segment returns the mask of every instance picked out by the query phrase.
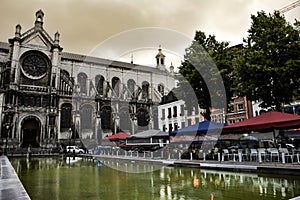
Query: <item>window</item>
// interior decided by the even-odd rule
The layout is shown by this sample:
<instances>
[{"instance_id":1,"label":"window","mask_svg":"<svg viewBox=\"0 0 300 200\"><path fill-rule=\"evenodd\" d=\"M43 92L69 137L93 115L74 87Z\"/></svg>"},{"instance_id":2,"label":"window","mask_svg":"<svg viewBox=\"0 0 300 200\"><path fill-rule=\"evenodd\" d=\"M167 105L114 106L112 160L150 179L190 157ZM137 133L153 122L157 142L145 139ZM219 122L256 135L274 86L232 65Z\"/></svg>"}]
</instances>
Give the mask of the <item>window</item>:
<instances>
[{"instance_id":1,"label":"window","mask_svg":"<svg viewBox=\"0 0 300 200\"><path fill-rule=\"evenodd\" d=\"M123 131L126 130L130 130L131 128L131 124L129 112L128 107L125 106L125 107L120 108L119 113L120 120L119 124L120 122L120 127Z\"/></svg>"},{"instance_id":2,"label":"window","mask_svg":"<svg viewBox=\"0 0 300 200\"><path fill-rule=\"evenodd\" d=\"M120 79L117 77L113 77L112 80L112 87L115 93L114 94L114 95L119 96L120 84Z\"/></svg>"},{"instance_id":3,"label":"window","mask_svg":"<svg viewBox=\"0 0 300 200\"><path fill-rule=\"evenodd\" d=\"M238 122L244 121L244 119L243 118L239 118L235 121Z\"/></svg>"},{"instance_id":4,"label":"window","mask_svg":"<svg viewBox=\"0 0 300 200\"><path fill-rule=\"evenodd\" d=\"M142 84L142 98L144 99L148 99L149 97L149 83L146 81L145 80Z\"/></svg>"},{"instance_id":5,"label":"window","mask_svg":"<svg viewBox=\"0 0 300 200\"><path fill-rule=\"evenodd\" d=\"M92 127L93 116L92 118L93 108L91 106L87 105L87 106L82 107L81 112L81 125L82 129L91 129Z\"/></svg>"},{"instance_id":6,"label":"window","mask_svg":"<svg viewBox=\"0 0 300 200\"><path fill-rule=\"evenodd\" d=\"M97 93L100 95L103 95L104 87L104 80L105 80L103 76L101 75L97 75L95 79Z\"/></svg>"},{"instance_id":7,"label":"window","mask_svg":"<svg viewBox=\"0 0 300 200\"><path fill-rule=\"evenodd\" d=\"M61 129L66 129L71 128L72 120L72 115L71 117L72 111L72 105L68 103L64 103L63 105L62 103L61 112L61 118L60 123Z\"/></svg>"},{"instance_id":8,"label":"window","mask_svg":"<svg viewBox=\"0 0 300 200\"><path fill-rule=\"evenodd\" d=\"M102 108L101 115L101 123L102 129L110 129L111 127L111 107L106 106Z\"/></svg>"},{"instance_id":9,"label":"window","mask_svg":"<svg viewBox=\"0 0 300 200\"><path fill-rule=\"evenodd\" d=\"M180 116L184 116L184 105L181 105L180 108Z\"/></svg>"},{"instance_id":10,"label":"window","mask_svg":"<svg viewBox=\"0 0 300 200\"><path fill-rule=\"evenodd\" d=\"M131 94L131 98L134 98L135 94L135 86L136 84L134 80L133 79L129 79L127 82L127 87L129 91Z\"/></svg>"},{"instance_id":11,"label":"window","mask_svg":"<svg viewBox=\"0 0 300 200\"><path fill-rule=\"evenodd\" d=\"M168 118L171 118L172 117L171 108L168 108Z\"/></svg>"},{"instance_id":12,"label":"window","mask_svg":"<svg viewBox=\"0 0 300 200\"><path fill-rule=\"evenodd\" d=\"M165 109L162 109L162 115L161 120L164 120L165 118Z\"/></svg>"},{"instance_id":13,"label":"window","mask_svg":"<svg viewBox=\"0 0 300 200\"><path fill-rule=\"evenodd\" d=\"M149 114L147 109L143 108L139 108L137 112L137 120L138 126L139 126L143 127L148 126L150 118Z\"/></svg>"},{"instance_id":14,"label":"window","mask_svg":"<svg viewBox=\"0 0 300 200\"><path fill-rule=\"evenodd\" d=\"M174 123L174 130L178 130L178 123Z\"/></svg>"},{"instance_id":15,"label":"window","mask_svg":"<svg viewBox=\"0 0 300 200\"><path fill-rule=\"evenodd\" d=\"M164 124L162 129L165 133L167 129L166 126L166 124L165 126Z\"/></svg>"},{"instance_id":16,"label":"window","mask_svg":"<svg viewBox=\"0 0 300 200\"><path fill-rule=\"evenodd\" d=\"M231 124L235 123L235 120L234 119L230 119L229 122L229 124Z\"/></svg>"},{"instance_id":17,"label":"window","mask_svg":"<svg viewBox=\"0 0 300 200\"><path fill-rule=\"evenodd\" d=\"M234 111L234 109L233 104L229 104L227 109L228 111L228 113L233 113Z\"/></svg>"},{"instance_id":18,"label":"window","mask_svg":"<svg viewBox=\"0 0 300 200\"><path fill-rule=\"evenodd\" d=\"M86 86L87 82L87 75L84 73L79 73L77 79L78 77L78 82L80 90L81 95L82 94L86 94L87 90L87 84Z\"/></svg>"},{"instance_id":19,"label":"window","mask_svg":"<svg viewBox=\"0 0 300 200\"><path fill-rule=\"evenodd\" d=\"M243 111L244 111L244 107L243 103L237 103L237 110L238 112Z\"/></svg>"},{"instance_id":20,"label":"window","mask_svg":"<svg viewBox=\"0 0 300 200\"><path fill-rule=\"evenodd\" d=\"M169 132L172 132L173 129L172 124L169 124Z\"/></svg>"},{"instance_id":21,"label":"window","mask_svg":"<svg viewBox=\"0 0 300 200\"><path fill-rule=\"evenodd\" d=\"M163 84L159 84L158 87L158 92L162 95L164 95L164 88Z\"/></svg>"},{"instance_id":22,"label":"window","mask_svg":"<svg viewBox=\"0 0 300 200\"><path fill-rule=\"evenodd\" d=\"M173 117L177 117L177 106L174 106L173 109Z\"/></svg>"}]
</instances>

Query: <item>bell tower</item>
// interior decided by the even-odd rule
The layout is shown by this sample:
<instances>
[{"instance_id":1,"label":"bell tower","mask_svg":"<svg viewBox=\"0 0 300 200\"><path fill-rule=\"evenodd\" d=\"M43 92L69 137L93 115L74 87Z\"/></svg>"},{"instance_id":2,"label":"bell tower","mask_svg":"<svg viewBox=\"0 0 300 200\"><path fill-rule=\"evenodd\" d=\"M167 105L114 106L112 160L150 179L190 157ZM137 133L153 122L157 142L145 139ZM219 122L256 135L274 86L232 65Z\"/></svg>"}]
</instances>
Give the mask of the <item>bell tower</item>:
<instances>
[{"instance_id":1,"label":"bell tower","mask_svg":"<svg viewBox=\"0 0 300 200\"><path fill-rule=\"evenodd\" d=\"M36 13L35 27L42 28L43 24L43 20L44 14L42 10L38 10Z\"/></svg>"},{"instance_id":2,"label":"bell tower","mask_svg":"<svg viewBox=\"0 0 300 200\"><path fill-rule=\"evenodd\" d=\"M166 70L165 63L165 56L162 52L161 45L159 45L158 54L156 56L156 61L157 65L156 67L161 70L165 71Z\"/></svg>"}]
</instances>

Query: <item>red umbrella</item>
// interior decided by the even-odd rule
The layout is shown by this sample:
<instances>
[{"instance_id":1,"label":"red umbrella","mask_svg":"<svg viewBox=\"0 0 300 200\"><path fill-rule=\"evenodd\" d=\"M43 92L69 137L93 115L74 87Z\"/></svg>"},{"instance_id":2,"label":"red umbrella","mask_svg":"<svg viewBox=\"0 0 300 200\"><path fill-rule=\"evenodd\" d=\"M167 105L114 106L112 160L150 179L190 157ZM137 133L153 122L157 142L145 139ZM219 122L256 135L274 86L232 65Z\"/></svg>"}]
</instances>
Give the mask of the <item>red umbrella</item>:
<instances>
[{"instance_id":1,"label":"red umbrella","mask_svg":"<svg viewBox=\"0 0 300 200\"><path fill-rule=\"evenodd\" d=\"M117 133L113 135L107 137L104 139L109 139L111 141L124 140L129 136L131 135L124 132L120 132L118 133Z\"/></svg>"},{"instance_id":2,"label":"red umbrella","mask_svg":"<svg viewBox=\"0 0 300 200\"><path fill-rule=\"evenodd\" d=\"M239 122L226 126L223 129L223 133L231 133L242 132L259 131L263 132L264 131L268 131L276 129L284 129L295 128L300 127L300 116L281 112L271 111L261 115Z\"/></svg>"}]
</instances>

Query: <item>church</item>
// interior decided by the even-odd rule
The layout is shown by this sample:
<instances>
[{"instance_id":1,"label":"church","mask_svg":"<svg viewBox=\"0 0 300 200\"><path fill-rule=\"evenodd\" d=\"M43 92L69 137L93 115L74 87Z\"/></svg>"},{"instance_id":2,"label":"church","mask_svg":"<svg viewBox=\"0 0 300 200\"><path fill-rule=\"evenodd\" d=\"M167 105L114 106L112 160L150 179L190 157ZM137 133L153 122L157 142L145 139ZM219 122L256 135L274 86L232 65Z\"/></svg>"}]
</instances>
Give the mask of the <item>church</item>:
<instances>
[{"instance_id":1,"label":"church","mask_svg":"<svg viewBox=\"0 0 300 200\"><path fill-rule=\"evenodd\" d=\"M60 45L60 35L57 31L52 38L43 27L44 19L43 10L36 11L34 26L23 33L21 25L16 26L14 36L6 42L0 42L0 126L1 138L0 143L8 143L17 147L41 147L50 143L55 144L72 139L91 141L98 144L106 136L122 131L133 134L143 130L158 129L158 106L162 97L175 87L174 69L172 65L168 71L165 65L165 57L160 46L157 54L154 58L157 66L153 67L117 61L65 52Z\"/></svg>"}]
</instances>

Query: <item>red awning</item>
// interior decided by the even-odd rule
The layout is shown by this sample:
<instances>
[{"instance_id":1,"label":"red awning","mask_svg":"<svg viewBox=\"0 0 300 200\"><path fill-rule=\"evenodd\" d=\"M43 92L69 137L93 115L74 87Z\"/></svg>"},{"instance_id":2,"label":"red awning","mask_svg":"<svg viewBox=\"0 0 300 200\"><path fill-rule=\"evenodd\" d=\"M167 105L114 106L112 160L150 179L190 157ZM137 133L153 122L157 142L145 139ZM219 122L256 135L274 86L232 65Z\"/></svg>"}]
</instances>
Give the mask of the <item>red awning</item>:
<instances>
[{"instance_id":1,"label":"red awning","mask_svg":"<svg viewBox=\"0 0 300 200\"><path fill-rule=\"evenodd\" d=\"M223 133L231 133L244 132L257 131L264 132L276 129L280 129L299 128L300 126L300 116L281 112L271 111L261 115L239 122L226 126L223 129Z\"/></svg>"},{"instance_id":2,"label":"red awning","mask_svg":"<svg viewBox=\"0 0 300 200\"><path fill-rule=\"evenodd\" d=\"M124 140L129 136L131 135L124 132L120 132L118 133L117 133L113 135L106 137L104 138L110 140L110 141L123 140Z\"/></svg>"}]
</instances>

